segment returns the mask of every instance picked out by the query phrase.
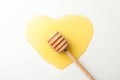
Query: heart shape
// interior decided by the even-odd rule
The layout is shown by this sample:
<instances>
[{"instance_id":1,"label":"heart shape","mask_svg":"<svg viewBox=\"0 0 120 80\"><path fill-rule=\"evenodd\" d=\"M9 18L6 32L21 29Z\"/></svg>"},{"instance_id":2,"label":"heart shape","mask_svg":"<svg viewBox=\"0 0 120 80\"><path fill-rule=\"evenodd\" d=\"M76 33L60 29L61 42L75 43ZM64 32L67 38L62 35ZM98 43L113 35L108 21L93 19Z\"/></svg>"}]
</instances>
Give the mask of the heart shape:
<instances>
[{"instance_id":1,"label":"heart shape","mask_svg":"<svg viewBox=\"0 0 120 80\"><path fill-rule=\"evenodd\" d=\"M27 25L26 32L26 36L28 40L32 45L45 60L60 69L66 68L65 67L67 66L72 63L72 62L64 52L63 52L59 54L52 49L51 48L48 44L47 41L48 36L56 31L60 32L68 41L69 43L68 50L70 50L76 58L78 58L83 54L87 47L91 39L93 34L93 30L91 22L86 17L79 15L66 15L60 18L58 18L54 19L46 16L44 16L40 15L42 16L37 16L31 20L29 24Z\"/></svg>"}]
</instances>

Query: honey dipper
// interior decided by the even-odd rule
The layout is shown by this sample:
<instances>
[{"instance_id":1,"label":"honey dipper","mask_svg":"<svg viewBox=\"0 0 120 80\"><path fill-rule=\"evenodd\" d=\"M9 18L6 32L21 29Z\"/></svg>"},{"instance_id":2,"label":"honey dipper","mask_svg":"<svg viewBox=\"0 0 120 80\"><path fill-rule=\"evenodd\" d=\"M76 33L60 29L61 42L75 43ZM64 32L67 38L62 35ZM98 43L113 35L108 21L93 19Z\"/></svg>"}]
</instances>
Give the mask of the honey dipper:
<instances>
[{"instance_id":1,"label":"honey dipper","mask_svg":"<svg viewBox=\"0 0 120 80\"><path fill-rule=\"evenodd\" d=\"M59 53L63 51L64 51L71 60L75 63L76 63L76 65L80 68L81 72L82 70L84 74L86 74L87 77L91 80L95 80L92 75L88 72L82 64L71 54L69 50L66 49L68 45L68 41L63 37L61 33L57 32L56 32L52 34L48 37L48 43L55 51Z\"/></svg>"}]
</instances>

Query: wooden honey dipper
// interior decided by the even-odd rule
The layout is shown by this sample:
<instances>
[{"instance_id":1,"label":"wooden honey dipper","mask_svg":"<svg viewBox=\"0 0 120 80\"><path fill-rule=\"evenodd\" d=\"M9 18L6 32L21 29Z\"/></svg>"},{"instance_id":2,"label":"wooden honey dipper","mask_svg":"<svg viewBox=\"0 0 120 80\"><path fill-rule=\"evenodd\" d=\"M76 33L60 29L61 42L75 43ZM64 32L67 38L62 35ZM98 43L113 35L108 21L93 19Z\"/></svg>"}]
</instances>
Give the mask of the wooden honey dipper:
<instances>
[{"instance_id":1,"label":"wooden honey dipper","mask_svg":"<svg viewBox=\"0 0 120 80\"><path fill-rule=\"evenodd\" d=\"M58 32L56 32L52 34L48 37L48 43L55 51L59 53L63 51L64 51L71 60L75 63L76 63L76 64L80 69L81 71L82 69L83 73L85 73L87 77L91 80L95 80L92 76L85 68L75 57L71 54L69 50L66 49L68 45L68 41Z\"/></svg>"}]
</instances>

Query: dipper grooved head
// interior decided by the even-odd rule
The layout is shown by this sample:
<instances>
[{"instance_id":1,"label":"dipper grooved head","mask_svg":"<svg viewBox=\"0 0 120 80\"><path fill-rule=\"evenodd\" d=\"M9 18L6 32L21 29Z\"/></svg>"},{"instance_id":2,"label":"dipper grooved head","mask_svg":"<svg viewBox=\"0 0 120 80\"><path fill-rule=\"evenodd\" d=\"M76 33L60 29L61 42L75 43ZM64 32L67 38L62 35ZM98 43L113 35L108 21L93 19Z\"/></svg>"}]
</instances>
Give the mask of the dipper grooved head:
<instances>
[{"instance_id":1,"label":"dipper grooved head","mask_svg":"<svg viewBox=\"0 0 120 80\"><path fill-rule=\"evenodd\" d=\"M63 35L58 32L56 32L52 34L48 37L48 43L55 51L59 53L63 51L67 48L68 45L68 41L62 36Z\"/></svg>"}]
</instances>

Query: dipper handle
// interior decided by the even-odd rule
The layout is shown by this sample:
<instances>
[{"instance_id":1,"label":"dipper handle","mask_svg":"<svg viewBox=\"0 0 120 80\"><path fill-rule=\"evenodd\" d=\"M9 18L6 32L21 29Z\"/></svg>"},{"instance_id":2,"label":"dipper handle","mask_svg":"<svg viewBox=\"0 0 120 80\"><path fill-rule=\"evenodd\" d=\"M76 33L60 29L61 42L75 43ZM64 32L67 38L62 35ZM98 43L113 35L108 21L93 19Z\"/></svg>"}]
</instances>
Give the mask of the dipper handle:
<instances>
[{"instance_id":1,"label":"dipper handle","mask_svg":"<svg viewBox=\"0 0 120 80\"><path fill-rule=\"evenodd\" d=\"M68 57L75 63L76 63L76 64L81 71L90 79L88 80L95 80L92 75L88 72L82 64L70 53L71 52L66 49L64 50Z\"/></svg>"}]
</instances>

